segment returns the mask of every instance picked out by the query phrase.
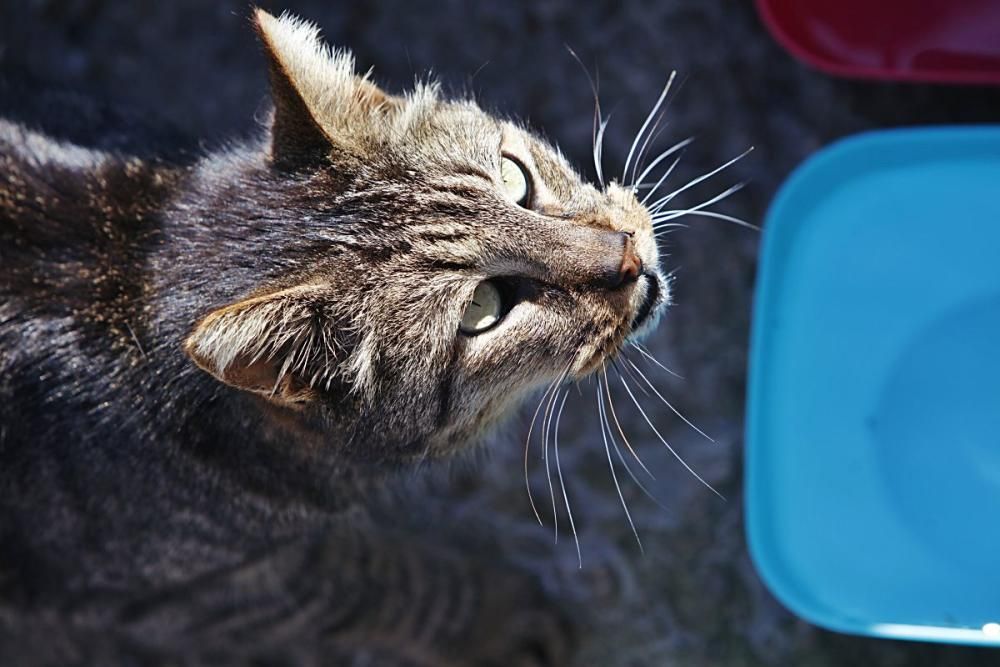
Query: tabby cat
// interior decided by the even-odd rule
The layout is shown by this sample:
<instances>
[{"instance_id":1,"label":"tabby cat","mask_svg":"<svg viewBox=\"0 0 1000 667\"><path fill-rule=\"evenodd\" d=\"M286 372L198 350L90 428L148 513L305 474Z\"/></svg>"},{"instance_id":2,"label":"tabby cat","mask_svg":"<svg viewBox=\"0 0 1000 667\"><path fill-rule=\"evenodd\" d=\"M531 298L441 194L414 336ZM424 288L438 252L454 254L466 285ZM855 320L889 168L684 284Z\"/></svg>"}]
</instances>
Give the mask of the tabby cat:
<instances>
[{"instance_id":1,"label":"tabby cat","mask_svg":"<svg viewBox=\"0 0 1000 667\"><path fill-rule=\"evenodd\" d=\"M632 189L612 182L600 189L583 182L559 152L519 125L490 116L469 99L445 99L431 82L403 96L390 95L355 72L351 55L322 46L311 24L257 10L253 19L269 61L274 110L262 137L196 158L159 158L75 145L18 122L0 120L0 650L4 664L267 664L278 655L294 664L341 664L360 651L379 664L572 664L574 630L567 614L524 573L414 536L376 527L358 509L386 473L470 449L532 390L585 378L654 324L670 297L660 268L650 213Z\"/></svg>"}]
</instances>

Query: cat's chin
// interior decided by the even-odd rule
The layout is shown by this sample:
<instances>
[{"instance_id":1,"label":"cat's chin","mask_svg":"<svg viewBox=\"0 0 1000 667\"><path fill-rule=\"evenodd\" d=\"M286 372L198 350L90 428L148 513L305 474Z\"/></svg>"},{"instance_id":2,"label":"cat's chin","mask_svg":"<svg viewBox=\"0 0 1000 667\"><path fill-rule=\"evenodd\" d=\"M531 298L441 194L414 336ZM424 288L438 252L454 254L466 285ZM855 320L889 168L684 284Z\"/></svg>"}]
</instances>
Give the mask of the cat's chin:
<instances>
[{"instance_id":1,"label":"cat's chin","mask_svg":"<svg viewBox=\"0 0 1000 667\"><path fill-rule=\"evenodd\" d=\"M580 380L599 371L604 367L615 360L625 344L630 335L623 336L619 333L602 344L596 346L587 356L583 357L575 364L571 371L571 376L576 380Z\"/></svg>"},{"instance_id":2,"label":"cat's chin","mask_svg":"<svg viewBox=\"0 0 1000 667\"><path fill-rule=\"evenodd\" d=\"M644 283L642 291L636 297L635 313L630 321L619 330L581 352L570 372L577 381L599 371L609 363L615 360L625 345L642 341L655 329L670 302L670 283L658 273L646 273L639 279Z\"/></svg>"},{"instance_id":3,"label":"cat's chin","mask_svg":"<svg viewBox=\"0 0 1000 667\"><path fill-rule=\"evenodd\" d=\"M670 294L669 283L657 273L643 274L642 280L647 283L645 291L630 325L631 329L624 342L641 342L656 328L670 301Z\"/></svg>"},{"instance_id":4,"label":"cat's chin","mask_svg":"<svg viewBox=\"0 0 1000 667\"><path fill-rule=\"evenodd\" d=\"M639 343L645 340L652 331L656 329L666 309L666 304L664 303L653 308L642 322L629 333L625 340L626 343Z\"/></svg>"}]
</instances>

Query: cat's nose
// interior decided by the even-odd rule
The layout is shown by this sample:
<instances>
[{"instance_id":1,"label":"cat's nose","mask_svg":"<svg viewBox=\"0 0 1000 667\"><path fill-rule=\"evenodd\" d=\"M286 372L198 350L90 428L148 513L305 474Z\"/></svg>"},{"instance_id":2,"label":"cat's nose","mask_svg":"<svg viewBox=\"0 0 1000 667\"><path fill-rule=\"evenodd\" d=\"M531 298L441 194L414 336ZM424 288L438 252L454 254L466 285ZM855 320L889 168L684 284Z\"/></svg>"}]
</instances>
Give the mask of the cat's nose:
<instances>
[{"instance_id":1,"label":"cat's nose","mask_svg":"<svg viewBox=\"0 0 1000 667\"><path fill-rule=\"evenodd\" d=\"M641 258L636 253L632 233L625 233L623 257L621 265L619 268L619 285L635 282L641 274L643 267Z\"/></svg>"},{"instance_id":2,"label":"cat's nose","mask_svg":"<svg viewBox=\"0 0 1000 667\"><path fill-rule=\"evenodd\" d=\"M617 245L621 253L620 257L616 251L612 253L602 277L599 281L600 287L615 289L634 282L638 279L642 272L643 265L641 259L636 252L632 234L624 232L613 232L615 240L611 247Z\"/></svg>"},{"instance_id":3,"label":"cat's nose","mask_svg":"<svg viewBox=\"0 0 1000 667\"><path fill-rule=\"evenodd\" d=\"M508 258L503 270L509 271L512 264L525 276L544 282L567 287L587 287L592 289L615 290L635 283L641 275L644 267L632 234L596 224L584 224L576 220L568 219L528 217L518 223L517 234L505 232L490 236L491 252L497 256ZM531 238L533 243L524 243L523 237Z\"/></svg>"}]
</instances>

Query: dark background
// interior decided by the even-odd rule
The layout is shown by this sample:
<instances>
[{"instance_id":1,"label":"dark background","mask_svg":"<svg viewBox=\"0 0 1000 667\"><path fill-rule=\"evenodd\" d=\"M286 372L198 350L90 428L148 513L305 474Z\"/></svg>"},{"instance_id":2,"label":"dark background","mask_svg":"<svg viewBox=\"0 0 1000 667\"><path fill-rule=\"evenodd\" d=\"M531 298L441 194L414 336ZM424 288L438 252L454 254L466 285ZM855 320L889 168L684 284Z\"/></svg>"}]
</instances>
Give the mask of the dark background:
<instances>
[{"instance_id":1,"label":"dark background","mask_svg":"<svg viewBox=\"0 0 1000 667\"><path fill-rule=\"evenodd\" d=\"M460 466L444 479L412 490L412 514L437 525L466 526L542 577L561 596L573 598L593 629L583 657L587 665L983 665L1000 663L1000 652L849 637L820 631L788 614L764 589L752 567L744 543L741 494L742 426L747 341L758 235L714 220L692 218L689 228L667 237L668 268L677 268L676 304L648 346L686 380L658 373L655 381L683 411L718 440L711 445L669 414L648 404L669 440L729 500L721 501L692 479L644 428L619 387L614 398L657 482L650 483L663 509L624 485L646 552L639 553L614 491L595 421L594 385L584 384L563 415L560 445L584 557L582 572L567 532L554 546L551 533L534 523L524 492L520 455L527 424L514 424L478 466ZM750 186L716 209L759 223L778 185L803 158L839 137L870 128L926 123L1000 121L1000 89L846 82L806 69L780 50L765 33L750 4L724 0L589 2L552 0L474 4L450 0L377 2L290 1L286 4L262 3L274 13L286 9L317 22L330 42L355 50L361 70L374 67L376 81L397 92L411 85L416 74L432 71L450 91L473 91L484 106L523 119L546 134L589 176L592 96L582 68L566 52L569 44L599 79L604 110L615 110L606 141L606 172L618 172L632 138L672 68L684 82L672 104L662 147L691 135L698 137L676 172L675 187L755 145L752 155L696 190L684 203L694 204L741 180ZM264 63L248 22L250 6L243 2L100 0L0 1L0 67L5 75L88 91L195 138L203 150L256 131L267 108ZM532 477L543 504L549 502L540 465Z\"/></svg>"}]
</instances>

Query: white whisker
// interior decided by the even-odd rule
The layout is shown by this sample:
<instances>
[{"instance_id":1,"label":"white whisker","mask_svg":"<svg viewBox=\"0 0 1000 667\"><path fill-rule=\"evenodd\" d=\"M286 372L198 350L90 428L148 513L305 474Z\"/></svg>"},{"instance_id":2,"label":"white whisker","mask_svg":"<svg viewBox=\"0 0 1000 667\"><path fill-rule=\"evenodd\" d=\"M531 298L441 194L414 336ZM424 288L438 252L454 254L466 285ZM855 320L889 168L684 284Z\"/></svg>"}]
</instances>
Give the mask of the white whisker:
<instances>
[{"instance_id":1,"label":"white whisker","mask_svg":"<svg viewBox=\"0 0 1000 667\"><path fill-rule=\"evenodd\" d=\"M623 168L621 180L622 184L627 184L626 177L634 155L635 150L647 128L661 106L668 93L676 75L676 71L671 73L663 90L656 103L647 116L639 131L636 135L630 148Z\"/></svg>"},{"instance_id":2,"label":"white whisker","mask_svg":"<svg viewBox=\"0 0 1000 667\"><path fill-rule=\"evenodd\" d=\"M554 542L558 544L558 516L554 488L552 480L549 456L549 435L551 424L551 413L554 403L560 392L559 388L551 394L544 413L542 425L543 431L543 460L545 468L546 478L548 484L552 506L554 526Z\"/></svg>"},{"instance_id":3,"label":"white whisker","mask_svg":"<svg viewBox=\"0 0 1000 667\"><path fill-rule=\"evenodd\" d=\"M660 122L665 115L670 103L668 100L656 120L637 156L632 171L632 184L642 180L636 178L637 172L642 172L650 149L656 142L669 125L669 123L664 123L660 126Z\"/></svg>"},{"instance_id":4,"label":"white whisker","mask_svg":"<svg viewBox=\"0 0 1000 667\"><path fill-rule=\"evenodd\" d=\"M564 393L555 418L554 448L556 468L559 482L567 514L574 540L578 557L579 566L582 570L582 556L579 539L575 526L573 515L570 506L566 485L564 481L559 460L559 448L558 443L559 425L564 406L568 397L568 390Z\"/></svg>"},{"instance_id":5,"label":"white whisker","mask_svg":"<svg viewBox=\"0 0 1000 667\"><path fill-rule=\"evenodd\" d=\"M640 352L643 356L663 370L673 376L684 381L684 377L664 365L658 360L640 343L636 342L632 342L631 344L633 348Z\"/></svg>"},{"instance_id":6,"label":"white whisker","mask_svg":"<svg viewBox=\"0 0 1000 667\"><path fill-rule=\"evenodd\" d=\"M647 137L638 153L632 172L632 183L643 180L635 178L636 172L642 171L646 159L650 148L655 145L661 133L668 127L669 123L659 124L666 114L671 103L668 99L654 122L652 129L647 133ZM674 96L676 97L684 83L683 79L674 89Z\"/></svg>"},{"instance_id":7,"label":"white whisker","mask_svg":"<svg viewBox=\"0 0 1000 667\"><path fill-rule=\"evenodd\" d=\"M658 211L660 215L654 225L660 224L664 221L672 220L692 213L703 209L727 198L744 187L746 183L740 182L716 196L698 205L688 209L678 210L666 215Z\"/></svg>"},{"instance_id":8,"label":"white whisker","mask_svg":"<svg viewBox=\"0 0 1000 667\"><path fill-rule=\"evenodd\" d=\"M603 148L603 144L605 132L611 117L609 113L609 118L600 121L599 129L596 135L594 147L594 163L597 176L602 188L605 186L602 164ZM598 108L598 114L600 113Z\"/></svg>"},{"instance_id":9,"label":"white whisker","mask_svg":"<svg viewBox=\"0 0 1000 667\"><path fill-rule=\"evenodd\" d=\"M605 365L602 369L604 380L605 389L607 393L608 403L612 417L625 445L640 466L651 478L656 479L642 461L629 442L617 417L610 391L610 385Z\"/></svg>"},{"instance_id":10,"label":"white whisker","mask_svg":"<svg viewBox=\"0 0 1000 667\"><path fill-rule=\"evenodd\" d=\"M641 370L629 359L623 356L622 357L635 371L649 387L658 398L678 417L694 430L711 442L716 441L708 435L689 420L672 405L655 387Z\"/></svg>"},{"instance_id":11,"label":"white whisker","mask_svg":"<svg viewBox=\"0 0 1000 667\"><path fill-rule=\"evenodd\" d=\"M730 222L759 232L761 228L736 217L711 211L693 210L686 210L683 215L701 216L718 219ZM673 210L659 211L660 214L670 215L684 211L680 209L678 210ZM668 220L673 218L665 217L661 220Z\"/></svg>"},{"instance_id":12,"label":"white whisker","mask_svg":"<svg viewBox=\"0 0 1000 667\"><path fill-rule=\"evenodd\" d=\"M618 377L626 391L650 428L661 442L668 450L682 465L687 471L691 474L702 484L720 498L724 499L724 497L686 463L683 459L664 438L656 428L643 409L629 387L623 376L619 373Z\"/></svg>"},{"instance_id":13,"label":"white whisker","mask_svg":"<svg viewBox=\"0 0 1000 667\"><path fill-rule=\"evenodd\" d=\"M661 236L665 236L678 230L679 229L686 229L690 227L686 224L680 223L674 223L676 224L662 225L658 232L654 232L654 238L660 238Z\"/></svg>"},{"instance_id":14,"label":"white whisker","mask_svg":"<svg viewBox=\"0 0 1000 667\"><path fill-rule=\"evenodd\" d=\"M626 459L622 453L607 418L608 409L607 406L603 406L603 396L602 399L602 405L605 417L604 422L606 429L606 434L610 441L618 459L632 480L639 488L644 495L649 498L652 502L665 511L669 511L656 496L654 496L632 470ZM607 393L606 382L604 388ZM609 406L610 404L610 395L609 397ZM600 378L598 378L599 383L600 385ZM607 379L605 374L605 380Z\"/></svg>"},{"instance_id":15,"label":"white whisker","mask_svg":"<svg viewBox=\"0 0 1000 667\"><path fill-rule=\"evenodd\" d=\"M661 122L666 112L668 104L666 103L654 120L652 125L647 132L633 163L631 171L631 177L626 181L630 184L634 184L637 180L642 180L636 178L637 173L642 169L642 164L648 154L648 150L652 142L656 140L665 128L666 124L661 127Z\"/></svg>"},{"instance_id":16,"label":"white whisker","mask_svg":"<svg viewBox=\"0 0 1000 667\"><path fill-rule=\"evenodd\" d=\"M592 132L592 147L595 170L600 185L603 189L605 185L602 163L604 132L610 119L610 113L608 119L602 119L599 97L598 85L574 50L566 44L567 50L580 66L589 82L595 102L593 131Z\"/></svg>"},{"instance_id":17,"label":"white whisker","mask_svg":"<svg viewBox=\"0 0 1000 667\"><path fill-rule=\"evenodd\" d=\"M549 385L539 400L539 401L530 423L525 443L524 454L524 478L530 505L534 514L540 525L544 524L533 498L529 477L528 463L531 437L536 420L543 404L551 391L556 388L559 382L558 376Z\"/></svg>"},{"instance_id":18,"label":"white whisker","mask_svg":"<svg viewBox=\"0 0 1000 667\"><path fill-rule=\"evenodd\" d=\"M643 385L639 383L638 378L630 368L626 366L621 366L615 359L612 363L613 367L620 373L623 369L637 385L646 397L651 395L647 389ZM621 352L621 358L627 360L624 355L624 351Z\"/></svg>"},{"instance_id":19,"label":"white whisker","mask_svg":"<svg viewBox=\"0 0 1000 667\"><path fill-rule=\"evenodd\" d=\"M682 150L694 141L694 137L690 137L663 151L641 174L636 180L638 183L642 183L649 174L664 160L678 151ZM670 174L682 156L678 156L650 192L654 192Z\"/></svg>"},{"instance_id":20,"label":"white whisker","mask_svg":"<svg viewBox=\"0 0 1000 667\"><path fill-rule=\"evenodd\" d=\"M640 202L641 205L645 206L650 197L655 194L670 175L681 159L682 155L679 155L670 165L666 171L662 175L653 188L648 192L646 194Z\"/></svg>"},{"instance_id":21,"label":"white whisker","mask_svg":"<svg viewBox=\"0 0 1000 667\"><path fill-rule=\"evenodd\" d=\"M634 536L639 547L640 551L645 553L635 525L624 498L617 476L611 456L607 435L605 430L606 418L603 407L603 397L601 391L601 380L598 378L597 394L599 419L601 423L601 433L612 478L622 506Z\"/></svg>"},{"instance_id":22,"label":"white whisker","mask_svg":"<svg viewBox=\"0 0 1000 667\"><path fill-rule=\"evenodd\" d=\"M651 208L658 208L671 200L681 193L695 186L716 174L724 170L737 162L754 150L752 146L746 151L716 168L690 181L682 187L654 203Z\"/></svg>"}]
</instances>

